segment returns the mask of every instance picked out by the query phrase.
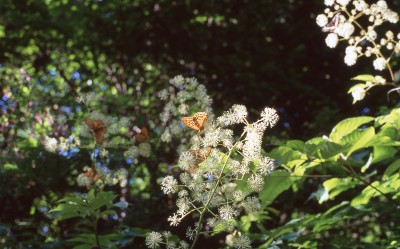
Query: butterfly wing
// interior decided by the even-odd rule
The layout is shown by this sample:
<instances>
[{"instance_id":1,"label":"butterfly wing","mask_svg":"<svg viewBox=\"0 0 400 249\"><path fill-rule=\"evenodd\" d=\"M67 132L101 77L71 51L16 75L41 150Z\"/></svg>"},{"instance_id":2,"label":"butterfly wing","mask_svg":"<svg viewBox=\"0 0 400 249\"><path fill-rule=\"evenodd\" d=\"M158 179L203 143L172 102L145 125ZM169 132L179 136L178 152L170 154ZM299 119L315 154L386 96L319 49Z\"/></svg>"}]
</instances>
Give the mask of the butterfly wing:
<instances>
[{"instance_id":1,"label":"butterfly wing","mask_svg":"<svg viewBox=\"0 0 400 249\"><path fill-rule=\"evenodd\" d=\"M183 117L182 120L183 123L190 128L194 130L200 131L203 130L208 117L208 114L204 112L197 112L194 116L188 117Z\"/></svg>"},{"instance_id":2,"label":"butterfly wing","mask_svg":"<svg viewBox=\"0 0 400 249\"><path fill-rule=\"evenodd\" d=\"M90 179L90 183L89 181L86 185L87 190L88 189L90 189L92 181L94 183L98 181L101 177L101 176L96 169L96 168L94 165L90 170L83 174L89 179Z\"/></svg>"},{"instance_id":3,"label":"butterfly wing","mask_svg":"<svg viewBox=\"0 0 400 249\"><path fill-rule=\"evenodd\" d=\"M208 148L196 149L198 150L190 149L189 150L189 151L195 158L199 160L199 163L203 162L209 155L211 151L211 147L206 147Z\"/></svg>"},{"instance_id":4,"label":"butterfly wing","mask_svg":"<svg viewBox=\"0 0 400 249\"><path fill-rule=\"evenodd\" d=\"M99 145L100 144L103 142L104 136L107 132L107 129L103 121L101 120L95 120L87 118L85 120L86 125L94 132L96 141Z\"/></svg>"},{"instance_id":5,"label":"butterfly wing","mask_svg":"<svg viewBox=\"0 0 400 249\"><path fill-rule=\"evenodd\" d=\"M208 116L208 114L204 112L197 112L193 117L193 119L196 124L199 128L199 130L203 130L205 126Z\"/></svg>"},{"instance_id":6,"label":"butterfly wing","mask_svg":"<svg viewBox=\"0 0 400 249\"><path fill-rule=\"evenodd\" d=\"M200 129L196 124L193 119L193 117L184 117L181 119L184 124L190 128L194 130L195 130L199 131Z\"/></svg>"},{"instance_id":7,"label":"butterfly wing","mask_svg":"<svg viewBox=\"0 0 400 249\"><path fill-rule=\"evenodd\" d=\"M322 31L325 32L334 32L338 26L340 22L341 14L339 11L332 19L331 22L330 22L322 28Z\"/></svg>"},{"instance_id":8,"label":"butterfly wing","mask_svg":"<svg viewBox=\"0 0 400 249\"><path fill-rule=\"evenodd\" d=\"M139 142L143 142L148 140L149 139L149 135L148 130L146 127L143 127L141 130L141 132L135 135L135 137Z\"/></svg>"},{"instance_id":9,"label":"butterfly wing","mask_svg":"<svg viewBox=\"0 0 400 249\"><path fill-rule=\"evenodd\" d=\"M96 141L98 144L102 144L104 139L104 135L106 134L107 130L105 126L103 127L102 127L98 129L94 130L95 134L95 137Z\"/></svg>"},{"instance_id":10,"label":"butterfly wing","mask_svg":"<svg viewBox=\"0 0 400 249\"><path fill-rule=\"evenodd\" d=\"M208 148L204 148L195 150L193 149L189 149L189 151L196 159L196 163L192 165L189 166L189 171L190 173L194 173L197 169L199 166L199 164L206 160L209 155L211 152L211 147L206 147Z\"/></svg>"}]
</instances>

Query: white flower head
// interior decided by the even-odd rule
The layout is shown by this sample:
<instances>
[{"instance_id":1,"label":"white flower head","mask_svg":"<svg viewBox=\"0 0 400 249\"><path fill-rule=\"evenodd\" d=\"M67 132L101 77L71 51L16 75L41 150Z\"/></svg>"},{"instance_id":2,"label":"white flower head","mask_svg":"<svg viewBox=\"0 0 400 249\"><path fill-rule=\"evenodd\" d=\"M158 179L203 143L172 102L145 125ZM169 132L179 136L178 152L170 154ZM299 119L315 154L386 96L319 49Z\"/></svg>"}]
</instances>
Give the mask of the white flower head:
<instances>
[{"instance_id":1,"label":"white flower head","mask_svg":"<svg viewBox=\"0 0 400 249\"><path fill-rule=\"evenodd\" d=\"M351 1L349 0L336 0L338 4L342 5L343 6L349 5L347 4Z\"/></svg>"},{"instance_id":2,"label":"white flower head","mask_svg":"<svg viewBox=\"0 0 400 249\"><path fill-rule=\"evenodd\" d=\"M44 140L43 144L46 150L50 152L55 152L57 150L57 146L58 142L56 138L51 138L47 136L46 136Z\"/></svg>"},{"instance_id":3,"label":"white flower head","mask_svg":"<svg viewBox=\"0 0 400 249\"><path fill-rule=\"evenodd\" d=\"M376 40L377 36L378 36L375 30L371 29L367 32L366 36L369 41L373 41Z\"/></svg>"},{"instance_id":4,"label":"white flower head","mask_svg":"<svg viewBox=\"0 0 400 249\"><path fill-rule=\"evenodd\" d=\"M174 193L177 191L178 187L178 183L176 179L171 176L167 176L163 178L161 184L161 188L165 194Z\"/></svg>"},{"instance_id":5,"label":"white flower head","mask_svg":"<svg viewBox=\"0 0 400 249\"><path fill-rule=\"evenodd\" d=\"M328 19L326 15L324 14L319 14L316 19L316 22L318 26L323 27L328 23Z\"/></svg>"},{"instance_id":6,"label":"white flower head","mask_svg":"<svg viewBox=\"0 0 400 249\"><path fill-rule=\"evenodd\" d=\"M181 222L181 218L177 215L179 214L174 214L174 215L169 217L168 220L169 222L170 220L170 226L176 226Z\"/></svg>"},{"instance_id":7,"label":"white flower head","mask_svg":"<svg viewBox=\"0 0 400 249\"><path fill-rule=\"evenodd\" d=\"M339 24L335 31L338 35L344 37L346 39L350 38L350 36L354 33L355 29L354 25L349 22L344 22L346 23Z\"/></svg>"},{"instance_id":8,"label":"white flower head","mask_svg":"<svg viewBox=\"0 0 400 249\"><path fill-rule=\"evenodd\" d=\"M268 175L273 171L274 167L274 162L271 158L267 157L262 157L258 162L258 172L262 174L263 175Z\"/></svg>"},{"instance_id":9,"label":"white flower head","mask_svg":"<svg viewBox=\"0 0 400 249\"><path fill-rule=\"evenodd\" d=\"M189 244L186 243L188 242L181 240L180 243L181 248L184 249L189 249Z\"/></svg>"},{"instance_id":10,"label":"white flower head","mask_svg":"<svg viewBox=\"0 0 400 249\"><path fill-rule=\"evenodd\" d=\"M186 115L188 113L188 109L189 109L188 105L187 105L183 103L182 104L178 106L178 110L179 114L184 115Z\"/></svg>"},{"instance_id":11,"label":"white flower head","mask_svg":"<svg viewBox=\"0 0 400 249\"><path fill-rule=\"evenodd\" d=\"M157 248L162 241L162 235L160 233L152 231L148 236L147 236L145 241L147 246L152 249Z\"/></svg>"},{"instance_id":12,"label":"white flower head","mask_svg":"<svg viewBox=\"0 0 400 249\"><path fill-rule=\"evenodd\" d=\"M261 204L258 198L254 196L252 197L247 197L243 204L244 209L245 207L246 212L255 212L260 210L261 208Z\"/></svg>"},{"instance_id":13,"label":"white flower head","mask_svg":"<svg viewBox=\"0 0 400 249\"><path fill-rule=\"evenodd\" d=\"M232 207L233 206L227 205L225 205L219 208L219 213L220 217L224 220L228 220L234 218L236 216L236 212L235 211Z\"/></svg>"},{"instance_id":14,"label":"white flower head","mask_svg":"<svg viewBox=\"0 0 400 249\"><path fill-rule=\"evenodd\" d=\"M347 65L350 66L354 65L356 63L358 54L357 55L356 48L353 46L348 46L346 49L346 54L344 60Z\"/></svg>"},{"instance_id":15,"label":"white flower head","mask_svg":"<svg viewBox=\"0 0 400 249\"><path fill-rule=\"evenodd\" d=\"M191 240L192 240L194 239L196 234L196 230L195 228L193 229L190 227L188 227L186 233L186 237Z\"/></svg>"},{"instance_id":16,"label":"white flower head","mask_svg":"<svg viewBox=\"0 0 400 249\"><path fill-rule=\"evenodd\" d=\"M329 33L325 40L326 44L329 48L333 48L337 46L339 40L338 35L334 33L330 33L330 35Z\"/></svg>"},{"instance_id":17,"label":"white flower head","mask_svg":"<svg viewBox=\"0 0 400 249\"><path fill-rule=\"evenodd\" d=\"M186 197L182 198L179 198L176 203L176 204L178 208L177 214L178 212L178 214L183 216L186 212L187 211L189 210L191 206L190 203L190 199Z\"/></svg>"},{"instance_id":18,"label":"white flower head","mask_svg":"<svg viewBox=\"0 0 400 249\"><path fill-rule=\"evenodd\" d=\"M276 110L272 108L268 107L267 107L262 111L261 116L263 121L266 122L267 126L271 127L275 126L279 119L279 117Z\"/></svg>"},{"instance_id":19,"label":"white flower head","mask_svg":"<svg viewBox=\"0 0 400 249\"><path fill-rule=\"evenodd\" d=\"M232 106L232 108L225 112L224 113L223 115L217 118L217 122L221 125L223 126L227 126L232 124L236 124L244 122L248 114L247 109L244 105L240 105L236 104Z\"/></svg>"},{"instance_id":20,"label":"white flower head","mask_svg":"<svg viewBox=\"0 0 400 249\"><path fill-rule=\"evenodd\" d=\"M381 71L386 68L386 60L384 58L380 57L378 58L373 61L373 65L375 69Z\"/></svg>"},{"instance_id":21,"label":"white flower head","mask_svg":"<svg viewBox=\"0 0 400 249\"><path fill-rule=\"evenodd\" d=\"M383 85L386 83L386 79L381 76L378 75L374 77L376 82Z\"/></svg>"},{"instance_id":22,"label":"white flower head","mask_svg":"<svg viewBox=\"0 0 400 249\"><path fill-rule=\"evenodd\" d=\"M324 0L324 4L327 6L332 6L335 2L335 0Z\"/></svg>"},{"instance_id":23,"label":"white flower head","mask_svg":"<svg viewBox=\"0 0 400 249\"><path fill-rule=\"evenodd\" d=\"M178 88L183 86L185 83L185 78L184 80L183 76L179 75L177 76L176 76L172 79L170 80L170 84L171 84L176 87Z\"/></svg>"},{"instance_id":24,"label":"white flower head","mask_svg":"<svg viewBox=\"0 0 400 249\"><path fill-rule=\"evenodd\" d=\"M264 179L258 174L252 174L248 180L248 185L252 190L257 192L261 191L262 188L264 184Z\"/></svg>"},{"instance_id":25,"label":"white flower head","mask_svg":"<svg viewBox=\"0 0 400 249\"><path fill-rule=\"evenodd\" d=\"M259 131L254 128L250 126L249 126L247 127L246 128L247 132L244 145L242 151L244 156L247 160L252 161L258 158L259 158L261 151L262 135Z\"/></svg>"},{"instance_id":26,"label":"white flower head","mask_svg":"<svg viewBox=\"0 0 400 249\"><path fill-rule=\"evenodd\" d=\"M246 236L242 235L243 236L236 237L234 238L233 243L233 247L237 249L251 249L251 243L250 239Z\"/></svg>"},{"instance_id":27,"label":"white flower head","mask_svg":"<svg viewBox=\"0 0 400 249\"><path fill-rule=\"evenodd\" d=\"M215 147L217 146L219 141L221 141L221 137L222 133L221 132L221 128L214 125L209 125L207 130L204 136L203 143L204 147Z\"/></svg>"},{"instance_id":28,"label":"white flower head","mask_svg":"<svg viewBox=\"0 0 400 249\"><path fill-rule=\"evenodd\" d=\"M368 8L368 4L363 0L358 0L360 1L353 1L353 3L355 6L356 10L361 12L362 11Z\"/></svg>"},{"instance_id":29,"label":"white flower head","mask_svg":"<svg viewBox=\"0 0 400 249\"><path fill-rule=\"evenodd\" d=\"M354 102L359 101L363 99L364 99L366 92L364 88L362 87L358 87L354 89L351 93L353 97Z\"/></svg>"}]
</instances>

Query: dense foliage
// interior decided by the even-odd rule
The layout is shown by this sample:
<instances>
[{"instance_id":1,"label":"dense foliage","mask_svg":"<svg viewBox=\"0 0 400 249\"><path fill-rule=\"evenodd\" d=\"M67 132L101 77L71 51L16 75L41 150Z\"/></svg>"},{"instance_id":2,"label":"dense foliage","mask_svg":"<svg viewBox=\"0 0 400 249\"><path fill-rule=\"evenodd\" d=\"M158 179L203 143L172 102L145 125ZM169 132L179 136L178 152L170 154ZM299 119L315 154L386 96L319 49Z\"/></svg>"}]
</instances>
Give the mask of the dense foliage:
<instances>
[{"instance_id":1,"label":"dense foliage","mask_svg":"<svg viewBox=\"0 0 400 249\"><path fill-rule=\"evenodd\" d=\"M381 27L372 19L385 41L374 41L372 32L344 34L337 30L348 21L358 22L356 28L368 23L356 9L362 1L336 0L337 9L320 1L144 1L42 0L20 1L3 0L1 4L0 33L1 115L0 120L0 248L143 248L161 246L172 248L200 248L206 242L210 247L261 248L398 248L400 244L400 163L399 156L400 134L400 110L398 104L398 28L390 19L399 9L400 1L386 1L392 12L378 13L385 21ZM388 56L371 48L372 57L367 56L367 47L389 50ZM366 1L382 7L384 1ZM178 188L187 187L187 192L178 192ZM236 170L235 164L246 166ZM389 28L394 35L385 33ZM186 115L185 124L180 119Z\"/></svg>"}]
</instances>

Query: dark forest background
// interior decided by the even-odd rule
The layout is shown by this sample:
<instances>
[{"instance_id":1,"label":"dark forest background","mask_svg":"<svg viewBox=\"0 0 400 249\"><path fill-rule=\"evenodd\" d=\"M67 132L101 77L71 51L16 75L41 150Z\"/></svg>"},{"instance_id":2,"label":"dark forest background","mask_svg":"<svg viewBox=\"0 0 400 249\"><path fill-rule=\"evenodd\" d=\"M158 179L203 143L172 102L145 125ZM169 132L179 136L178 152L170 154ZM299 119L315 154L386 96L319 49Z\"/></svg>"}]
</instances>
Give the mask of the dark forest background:
<instances>
[{"instance_id":1,"label":"dark forest background","mask_svg":"<svg viewBox=\"0 0 400 249\"><path fill-rule=\"evenodd\" d=\"M132 204L124 223L141 231L170 229L166 219L171 213L170 197L162 195L157 180L168 173L161 166L177 161L174 145L164 145L159 141L158 116L163 106L155 93L168 86L168 80L176 75L196 78L205 85L214 102L213 106L216 114L220 114L234 104L246 105L254 117L266 106L277 108L280 118L278 125L268 132L264 148L270 150L289 138L305 140L330 133L334 124L347 117L375 114L385 106L393 106L398 100L397 96L387 101L386 94L389 88L382 87L368 94L364 102L352 104L352 96L346 93L352 84L350 78L371 71L371 62L363 58L352 68L343 63L344 45L332 50L325 45L325 35L317 25L314 18L325 9L321 0L251 1L247 0L190 1L88 0L54 1L48 0L0 0L0 78L2 93L1 107L0 164L0 236L13 246L39 248L48 242L49 248L66 246L61 242L73 228L73 222L55 223L47 213L58 199L68 192L86 191L75 184L76 174L89 159L85 149L71 156L45 152L41 143L45 136L68 136L85 114L77 99L81 94L94 93L101 98L98 111L108 115L129 117L137 126L150 126L155 145L152 156L137 166L127 165L118 150L114 151L110 164L119 167L125 166L130 169L132 179L142 179L143 183L131 184L128 200ZM290 194L276 201L274 208L289 216L294 207L303 207L307 197ZM59 111L71 116L64 125L45 125L48 115L56 116ZM391 8L396 11L400 9L400 1L388 1ZM316 212L320 207L304 206L308 212ZM277 218L268 226L273 227L283 222ZM105 222L102 226L105 232L113 225ZM174 232L183 235L184 231L177 227ZM137 246L143 245L143 238L138 238ZM6 168L18 167L16 171L10 171ZM218 245L220 237L212 242Z\"/></svg>"}]
</instances>

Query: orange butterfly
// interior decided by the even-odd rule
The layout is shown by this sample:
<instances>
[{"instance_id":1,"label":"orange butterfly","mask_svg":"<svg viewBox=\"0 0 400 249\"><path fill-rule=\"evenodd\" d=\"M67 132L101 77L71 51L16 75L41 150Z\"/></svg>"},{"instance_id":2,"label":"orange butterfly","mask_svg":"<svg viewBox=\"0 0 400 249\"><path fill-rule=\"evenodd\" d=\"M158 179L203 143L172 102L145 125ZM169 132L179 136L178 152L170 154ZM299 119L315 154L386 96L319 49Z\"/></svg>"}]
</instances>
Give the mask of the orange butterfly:
<instances>
[{"instance_id":1,"label":"orange butterfly","mask_svg":"<svg viewBox=\"0 0 400 249\"><path fill-rule=\"evenodd\" d=\"M211 147L206 147L208 148L199 149L195 150L191 149L189 149L189 151L196 159L196 161L194 165L190 165L189 170L190 173L194 173L197 169L199 164L206 160L206 159L209 155L211 152Z\"/></svg>"},{"instance_id":2,"label":"orange butterfly","mask_svg":"<svg viewBox=\"0 0 400 249\"><path fill-rule=\"evenodd\" d=\"M184 124L190 128L194 130L201 131L203 130L207 120L208 116L209 115L205 112L198 112L193 115L194 116L188 117L184 117L181 119Z\"/></svg>"},{"instance_id":3,"label":"orange butterfly","mask_svg":"<svg viewBox=\"0 0 400 249\"><path fill-rule=\"evenodd\" d=\"M83 174L88 178L91 179L94 183L100 179L101 177L97 170L95 166L93 166L90 170ZM90 189L90 184L88 184L86 185L87 189Z\"/></svg>"},{"instance_id":4,"label":"orange butterfly","mask_svg":"<svg viewBox=\"0 0 400 249\"><path fill-rule=\"evenodd\" d=\"M135 135L136 140L140 142L148 141L150 137L149 138L149 133L147 128L145 127L144 126L141 130L141 132L136 134Z\"/></svg>"},{"instance_id":5,"label":"orange butterfly","mask_svg":"<svg viewBox=\"0 0 400 249\"><path fill-rule=\"evenodd\" d=\"M100 144L103 142L104 137L105 133L106 135L107 129L103 121L101 120L95 120L88 118L86 118L85 121L86 124L93 133L94 131L96 141L99 145Z\"/></svg>"}]
</instances>

